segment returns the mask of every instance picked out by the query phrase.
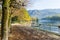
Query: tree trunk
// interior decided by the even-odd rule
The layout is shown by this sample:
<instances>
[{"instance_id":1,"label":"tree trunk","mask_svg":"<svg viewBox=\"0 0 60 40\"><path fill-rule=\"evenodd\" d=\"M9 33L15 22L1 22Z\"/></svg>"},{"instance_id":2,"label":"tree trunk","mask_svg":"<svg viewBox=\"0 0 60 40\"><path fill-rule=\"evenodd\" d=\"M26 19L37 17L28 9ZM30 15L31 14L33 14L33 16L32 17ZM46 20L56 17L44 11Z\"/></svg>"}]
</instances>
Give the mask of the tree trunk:
<instances>
[{"instance_id":1,"label":"tree trunk","mask_svg":"<svg viewBox=\"0 0 60 40\"><path fill-rule=\"evenodd\" d=\"M8 40L8 36L9 26L8 28L9 24L8 26L9 20L9 12L10 14L9 10L10 0L3 0L2 9L2 19L1 32L1 40Z\"/></svg>"},{"instance_id":2,"label":"tree trunk","mask_svg":"<svg viewBox=\"0 0 60 40\"><path fill-rule=\"evenodd\" d=\"M8 23L8 27L9 27L9 33L11 32L11 13L9 14L9 23ZM10 11L11 12L11 11Z\"/></svg>"}]
</instances>

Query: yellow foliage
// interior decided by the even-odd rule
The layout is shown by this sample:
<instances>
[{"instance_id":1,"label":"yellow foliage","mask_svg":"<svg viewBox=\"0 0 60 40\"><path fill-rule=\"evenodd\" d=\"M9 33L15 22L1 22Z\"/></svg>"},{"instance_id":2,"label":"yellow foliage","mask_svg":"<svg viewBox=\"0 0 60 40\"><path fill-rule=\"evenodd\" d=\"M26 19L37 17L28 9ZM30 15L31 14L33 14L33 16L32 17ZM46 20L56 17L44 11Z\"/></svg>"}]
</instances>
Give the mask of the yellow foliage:
<instances>
[{"instance_id":1,"label":"yellow foliage","mask_svg":"<svg viewBox=\"0 0 60 40\"><path fill-rule=\"evenodd\" d=\"M19 9L15 9L15 11L13 13L12 18L14 16L18 16L18 19L24 21L30 21L31 19L31 18L26 9L22 7Z\"/></svg>"}]
</instances>

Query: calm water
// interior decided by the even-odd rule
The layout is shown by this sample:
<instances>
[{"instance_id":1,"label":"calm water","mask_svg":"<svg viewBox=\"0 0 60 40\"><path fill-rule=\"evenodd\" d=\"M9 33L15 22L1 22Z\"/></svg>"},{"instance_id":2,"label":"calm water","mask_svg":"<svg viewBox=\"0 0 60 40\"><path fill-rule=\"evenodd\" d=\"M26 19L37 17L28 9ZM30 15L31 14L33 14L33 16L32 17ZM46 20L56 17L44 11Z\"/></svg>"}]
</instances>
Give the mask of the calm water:
<instances>
[{"instance_id":1,"label":"calm water","mask_svg":"<svg viewBox=\"0 0 60 40\"><path fill-rule=\"evenodd\" d=\"M60 34L60 28L59 28L55 26L49 26L43 25L38 28L43 29L49 31Z\"/></svg>"},{"instance_id":2,"label":"calm water","mask_svg":"<svg viewBox=\"0 0 60 40\"><path fill-rule=\"evenodd\" d=\"M58 25L60 25L60 21L51 21L47 20L46 20L39 21L39 24L42 24L38 27L36 28L41 29L49 31L60 34L60 28L58 28Z\"/></svg>"}]
</instances>

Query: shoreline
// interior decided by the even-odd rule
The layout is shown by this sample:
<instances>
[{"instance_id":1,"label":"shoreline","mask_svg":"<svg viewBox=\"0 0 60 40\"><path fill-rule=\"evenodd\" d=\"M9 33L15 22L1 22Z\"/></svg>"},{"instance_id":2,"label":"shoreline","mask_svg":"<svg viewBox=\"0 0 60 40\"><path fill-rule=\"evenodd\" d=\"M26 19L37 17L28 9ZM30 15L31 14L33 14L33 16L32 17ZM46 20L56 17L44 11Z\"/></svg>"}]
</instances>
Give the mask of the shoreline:
<instances>
[{"instance_id":1,"label":"shoreline","mask_svg":"<svg viewBox=\"0 0 60 40\"><path fill-rule=\"evenodd\" d=\"M55 35L51 33L41 30L38 30L38 29L26 26L27 27L17 25L13 25L15 26L12 26L10 35L9 36L9 40L60 40L60 36Z\"/></svg>"}]
</instances>

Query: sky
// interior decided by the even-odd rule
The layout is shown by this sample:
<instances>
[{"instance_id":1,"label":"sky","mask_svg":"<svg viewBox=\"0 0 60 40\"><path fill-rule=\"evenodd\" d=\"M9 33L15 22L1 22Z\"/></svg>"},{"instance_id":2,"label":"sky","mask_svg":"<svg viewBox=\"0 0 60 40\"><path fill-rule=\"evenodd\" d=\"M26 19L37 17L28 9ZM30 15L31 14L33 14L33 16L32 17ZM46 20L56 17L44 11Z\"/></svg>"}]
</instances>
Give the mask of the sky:
<instances>
[{"instance_id":1,"label":"sky","mask_svg":"<svg viewBox=\"0 0 60 40\"><path fill-rule=\"evenodd\" d=\"M37 9L37 10L50 9L60 9L60 0L30 0L30 2L31 4L29 5L32 5L27 7L28 10L32 10Z\"/></svg>"}]
</instances>

